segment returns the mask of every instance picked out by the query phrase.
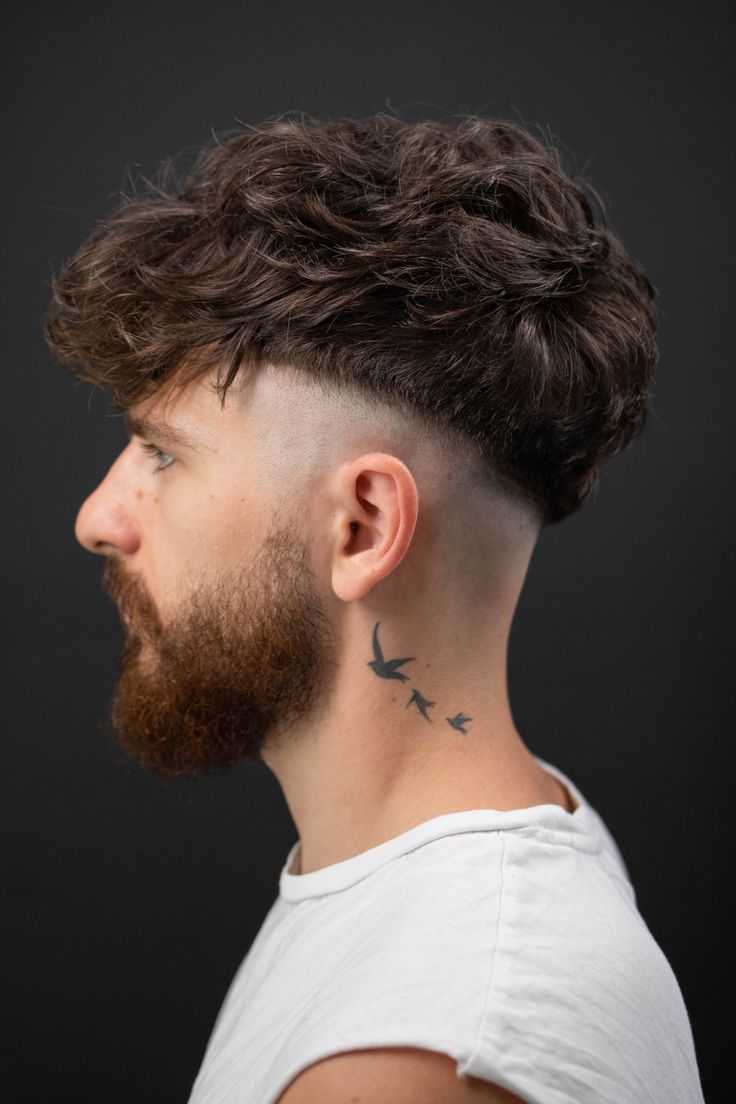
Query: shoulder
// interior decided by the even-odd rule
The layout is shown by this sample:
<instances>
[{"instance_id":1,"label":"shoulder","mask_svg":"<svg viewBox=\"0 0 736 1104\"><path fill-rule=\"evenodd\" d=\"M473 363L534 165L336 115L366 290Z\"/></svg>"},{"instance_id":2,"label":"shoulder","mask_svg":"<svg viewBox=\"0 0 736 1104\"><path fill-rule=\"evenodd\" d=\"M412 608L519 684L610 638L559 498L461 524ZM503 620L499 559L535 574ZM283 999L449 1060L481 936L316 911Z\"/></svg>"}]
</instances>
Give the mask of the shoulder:
<instances>
[{"instance_id":1,"label":"shoulder","mask_svg":"<svg viewBox=\"0 0 736 1104\"><path fill-rule=\"evenodd\" d=\"M343 1104L349 1098L353 1104L526 1104L521 1098L494 1084L470 1076L459 1078L456 1071L457 1063L451 1056L435 1051L411 1047L389 1047L349 1051L330 1056L303 1070L288 1086L279 1098L277 1104Z\"/></svg>"}]
</instances>

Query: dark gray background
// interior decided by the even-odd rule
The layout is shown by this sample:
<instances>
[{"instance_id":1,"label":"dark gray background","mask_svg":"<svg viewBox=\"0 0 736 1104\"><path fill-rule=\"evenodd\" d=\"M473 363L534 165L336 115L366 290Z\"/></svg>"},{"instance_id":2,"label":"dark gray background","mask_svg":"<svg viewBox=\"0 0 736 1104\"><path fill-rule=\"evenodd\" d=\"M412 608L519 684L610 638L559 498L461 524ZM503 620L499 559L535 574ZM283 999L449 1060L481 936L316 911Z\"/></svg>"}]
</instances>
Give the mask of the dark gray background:
<instances>
[{"instance_id":1,"label":"dark gray background","mask_svg":"<svg viewBox=\"0 0 736 1104\"><path fill-rule=\"evenodd\" d=\"M642 914L676 972L689 1010L707 1100L726 1099L731 1029L714 1011L729 954L722 886L731 861L732 718L733 392L732 321L733 283L732 22L727 3L460 3L272 3L16 5L5 17L2 208L6 220L2 272L5 479L6 687L7 936L5 1100L183 1103L226 988L276 894L278 874L296 834L276 781L261 763L224 777L161 784L129 765L97 730L111 693L122 636L117 613L100 586L103 561L79 548L72 533L77 510L126 442L108 397L55 368L40 335L50 276L112 205L130 172L153 172L161 157L196 147L216 132L285 112L358 116L391 109L407 120L471 112L521 121L560 142L608 200L609 220L660 291L660 359L646 435L604 470L601 488L580 514L545 532L535 554L511 638L511 707L530 748L568 772L607 821L628 862Z\"/></svg>"}]
</instances>

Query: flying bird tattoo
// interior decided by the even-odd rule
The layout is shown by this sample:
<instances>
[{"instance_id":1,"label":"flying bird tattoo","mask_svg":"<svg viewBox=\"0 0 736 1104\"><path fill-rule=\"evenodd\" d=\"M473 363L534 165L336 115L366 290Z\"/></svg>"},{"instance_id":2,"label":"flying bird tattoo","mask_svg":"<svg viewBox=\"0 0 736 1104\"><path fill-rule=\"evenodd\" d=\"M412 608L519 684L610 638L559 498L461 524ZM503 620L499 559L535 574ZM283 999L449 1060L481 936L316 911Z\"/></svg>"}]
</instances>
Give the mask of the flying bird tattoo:
<instances>
[{"instance_id":1,"label":"flying bird tattoo","mask_svg":"<svg viewBox=\"0 0 736 1104\"><path fill-rule=\"evenodd\" d=\"M414 661L415 657L409 657L389 660L385 660L378 640L377 633L380 622L377 622L374 627L372 637L372 645L375 658L367 663L377 676L388 679L395 679L406 681L410 677L396 668L408 662Z\"/></svg>"},{"instance_id":2,"label":"flying bird tattoo","mask_svg":"<svg viewBox=\"0 0 736 1104\"><path fill-rule=\"evenodd\" d=\"M414 687L411 697L407 703L407 707L413 703L415 703L425 718L431 722L431 718L428 716L427 709L435 705L436 703L427 699Z\"/></svg>"},{"instance_id":3,"label":"flying bird tattoo","mask_svg":"<svg viewBox=\"0 0 736 1104\"><path fill-rule=\"evenodd\" d=\"M461 726L474 718L467 716L461 712L450 718L445 718L451 726L464 734L468 734L466 729Z\"/></svg>"}]
</instances>

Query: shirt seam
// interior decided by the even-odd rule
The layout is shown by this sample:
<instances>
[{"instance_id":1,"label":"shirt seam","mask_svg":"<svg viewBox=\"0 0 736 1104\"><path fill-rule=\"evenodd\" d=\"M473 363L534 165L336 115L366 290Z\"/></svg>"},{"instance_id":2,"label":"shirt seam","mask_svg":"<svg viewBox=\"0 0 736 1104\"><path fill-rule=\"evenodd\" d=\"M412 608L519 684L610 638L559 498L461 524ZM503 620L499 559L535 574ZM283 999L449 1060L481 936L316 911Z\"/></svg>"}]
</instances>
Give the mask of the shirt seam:
<instances>
[{"instance_id":1,"label":"shirt seam","mask_svg":"<svg viewBox=\"0 0 736 1104\"><path fill-rule=\"evenodd\" d=\"M494 980L496 959L497 958L504 900L504 872L506 845L504 830L499 829L499 836L502 846L499 867L499 883L498 904L496 922L486 994L478 1025L475 1041L468 1057L457 1069L458 1076L463 1076L468 1073L476 1054L479 1050L482 1038L483 1028L489 1011Z\"/></svg>"}]
</instances>

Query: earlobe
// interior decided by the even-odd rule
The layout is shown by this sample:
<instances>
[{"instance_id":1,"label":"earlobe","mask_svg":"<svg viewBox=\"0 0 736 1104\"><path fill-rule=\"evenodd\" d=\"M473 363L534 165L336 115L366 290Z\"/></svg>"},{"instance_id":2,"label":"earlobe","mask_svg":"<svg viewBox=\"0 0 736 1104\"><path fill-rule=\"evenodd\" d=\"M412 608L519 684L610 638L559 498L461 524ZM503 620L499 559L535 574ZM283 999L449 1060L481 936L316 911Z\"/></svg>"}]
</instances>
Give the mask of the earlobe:
<instances>
[{"instance_id":1,"label":"earlobe","mask_svg":"<svg viewBox=\"0 0 736 1104\"><path fill-rule=\"evenodd\" d=\"M403 559L411 543L418 517L418 493L412 473L397 457L382 453L363 456L341 471L340 506L335 556L332 574L332 584L335 595L345 601L353 601L364 597L375 584L392 573Z\"/></svg>"}]
</instances>

